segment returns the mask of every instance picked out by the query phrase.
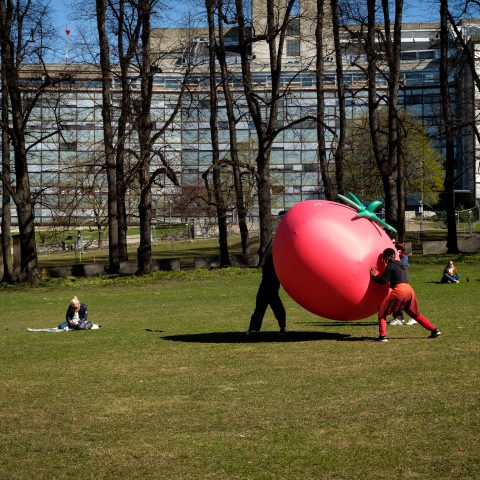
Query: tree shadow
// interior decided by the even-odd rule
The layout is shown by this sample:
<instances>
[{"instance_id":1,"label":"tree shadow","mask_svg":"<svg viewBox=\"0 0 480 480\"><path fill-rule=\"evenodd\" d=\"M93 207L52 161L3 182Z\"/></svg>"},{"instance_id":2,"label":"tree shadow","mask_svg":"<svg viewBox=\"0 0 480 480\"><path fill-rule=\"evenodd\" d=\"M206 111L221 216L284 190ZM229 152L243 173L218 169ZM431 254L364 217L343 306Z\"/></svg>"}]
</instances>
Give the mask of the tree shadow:
<instances>
[{"instance_id":1,"label":"tree shadow","mask_svg":"<svg viewBox=\"0 0 480 480\"><path fill-rule=\"evenodd\" d=\"M246 337L244 332L214 332L193 334L173 335L162 336L161 338L165 340L171 341L191 343L215 343L219 344L232 343L253 343L276 342L295 342L318 341L341 341L350 340L350 335L346 334L325 332L303 331L290 331L285 335L281 335L277 332L262 331L253 333L250 337Z\"/></svg>"}]
</instances>

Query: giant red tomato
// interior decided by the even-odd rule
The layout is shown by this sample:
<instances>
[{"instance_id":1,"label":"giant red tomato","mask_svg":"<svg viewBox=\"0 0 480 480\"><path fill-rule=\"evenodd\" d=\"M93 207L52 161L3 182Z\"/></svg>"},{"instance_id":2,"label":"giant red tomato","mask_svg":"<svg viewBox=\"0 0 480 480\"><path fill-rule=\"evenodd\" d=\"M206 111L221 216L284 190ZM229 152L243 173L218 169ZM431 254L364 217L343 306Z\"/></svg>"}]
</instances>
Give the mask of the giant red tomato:
<instances>
[{"instance_id":1,"label":"giant red tomato","mask_svg":"<svg viewBox=\"0 0 480 480\"><path fill-rule=\"evenodd\" d=\"M273 254L275 269L282 285L288 294L298 303L308 310L320 316L337 320L352 320L365 318L375 313L379 304L388 292L388 286L378 284L370 279L370 267L375 264L382 273L385 267L380 257L384 249L393 247L392 241L382 228L370 219L358 217L354 208L334 202L321 200L311 200L299 203L290 209L279 225L273 242Z\"/></svg>"}]
</instances>

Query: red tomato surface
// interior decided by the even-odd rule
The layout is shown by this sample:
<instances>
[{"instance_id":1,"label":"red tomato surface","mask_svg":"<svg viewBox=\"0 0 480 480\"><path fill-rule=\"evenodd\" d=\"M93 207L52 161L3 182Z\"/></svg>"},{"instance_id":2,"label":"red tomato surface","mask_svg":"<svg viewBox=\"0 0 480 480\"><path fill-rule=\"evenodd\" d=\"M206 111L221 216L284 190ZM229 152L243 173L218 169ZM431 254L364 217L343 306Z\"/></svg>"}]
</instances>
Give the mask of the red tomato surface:
<instances>
[{"instance_id":1,"label":"red tomato surface","mask_svg":"<svg viewBox=\"0 0 480 480\"><path fill-rule=\"evenodd\" d=\"M388 285L380 285L370 279L370 267L375 265L381 273L385 267L380 257L385 248L394 248L392 241L382 228L374 222L366 218L356 217L357 211L349 206L325 200L310 200L299 203L289 210L281 222L274 237L273 254L275 269L284 289L297 303L313 313L326 318L338 320L354 320L368 317L376 313L378 306L388 292Z\"/></svg>"}]
</instances>

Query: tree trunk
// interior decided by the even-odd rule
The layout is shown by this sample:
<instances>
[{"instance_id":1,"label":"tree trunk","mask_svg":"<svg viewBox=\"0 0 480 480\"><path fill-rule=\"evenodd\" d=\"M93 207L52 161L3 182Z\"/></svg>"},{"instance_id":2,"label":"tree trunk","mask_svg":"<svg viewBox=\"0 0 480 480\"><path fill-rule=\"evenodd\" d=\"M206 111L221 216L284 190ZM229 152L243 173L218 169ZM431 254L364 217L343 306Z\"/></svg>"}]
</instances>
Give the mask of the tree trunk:
<instances>
[{"instance_id":1,"label":"tree trunk","mask_svg":"<svg viewBox=\"0 0 480 480\"><path fill-rule=\"evenodd\" d=\"M149 162L146 156L149 156L149 152L143 152L142 157L142 166L139 172L139 181L141 189L139 206L140 238L140 244L137 250L138 269L137 274L142 275L149 274L152 270L151 234L152 216L152 208L151 210L152 200L151 187L149 181Z\"/></svg>"},{"instance_id":2,"label":"tree trunk","mask_svg":"<svg viewBox=\"0 0 480 480\"><path fill-rule=\"evenodd\" d=\"M24 145L16 149L15 153L16 187L15 202L17 211L20 243L21 261L21 265L19 277L19 281L31 281L35 280L38 273L38 262L35 238L34 215L34 207L31 198L30 187L26 157L26 152Z\"/></svg>"},{"instance_id":3,"label":"tree trunk","mask_svg":"<svg viewBox=\"0 0 480 480\"><path fill-rule=\"evenodd\" d=\"M249 38L244 9L243 0L235 0L239 37L239 45L241 61L243 86L250 116L255 126L258 142L258 151L256 157L256 164L260 233L259 257L261 263L272 238L271 187L269 166L271 147L277 133L277 127L278 107L280 99L280 81L281 77L283 52L286 34L295 0L288 0L284 8L277 10L277 6L273 0L266 0L266 33L262 36L268 45L271 85L268 94L268 106L263 116L258 94L253 90L249 53Z\"/></svg>"},{"instance_id":4,"label":"tree trunk","mask_svg":"<svg viewBox=\"0 0 480 480\"><path fill-rule=\"evenodd\" d=\"M15 193L12 197L16 205L20 239L21 264L18 278L20 281L35 280L37 275L38 262L35 242L34 209L30 188L25 137L26 127L23 108L22 94L19 83L19 54L25 46L23 40L23 26L24 16L27 12L29 5L25 7L22 16L16 9L12 1L7 4L0 2L0 44L2 52L2 74L6 82L11 113L11 129L9 129L9 137L14 150L15 176Z\"/></svg>"},{"instance_id":5,"label":"tree trunk","mask_svg":"<svg viewBox=\"0 0 480 480\"><path fill-rule=\"evenodd\" d=\"M31 196L25 140L25 128L23 114L23 107L22 96L18 82L18 69L12 66L12 59L8 59L6 69L10 102L12 113L12 133L11 138L14 150L15 166L15 177L16 191L13 197L17 211L20 241L21 261L19 280L24 281L34 280L37 274L38 263L35 239L34 214L34 207Z\"/></svg>"},{"instance_id":6,"label":"tree trunk","mask_svg":"<svg viewBox=\"0 0 480 480\"><path fill-rule=\"evenodd\" d=\"M391 185L393 181L395 185L390 192L391 202L391 208L386 209L387 222L396 228L400 240L404 241L404 224L400 221L400 217L404 218L404 198L398 195L405 192L405 183L403 159L400 143L401 139L399 135L398 104L398 93L400 78L401 27L403 4L403 0L395 0L395 12L394 31L393 42L391 32L391 25L388 0L382 0L384 20L384 33L385 39L384 43L388 66L388 157L386 163L386 173L388 173L389 180L388 184Z\"/></svg>"},{"instance_id":7,"label":"tree trunk","mask_svg":"<svg viewBox=\"0 0 480 480\"><path fill-rule=\"evenodd\" d=\"M263 150L263 148L259 148L259 155L257 158L257 180L258 196L259 210L260 232L260 246L259 251L260 263L263 262L266 250L264 246L268 246L273 237L273 225L271 211L271 186L268 160L268 153Z\"/></svg>"},{"instance_id":8,"label":"tree trunk","mask_svg":"<svg viewBox=\"0 0 480 480\"><path fill-rule=\"evenodd\" d=\"M152 129L151 108L153 77L151 69L150 40L151 24L151 8L149 0L141 0L138 7L142 25L141 40L141 62L139 66L141 81L141 96L139 101L138 135L140 151L139 183L140 189L139 217L140 225L140 244L137 250L138 270L138 275L149 274L152 270L151 234L152 218L152 199L150 169L151 151L152 153L151 137Z\"/></svg>"},{"instance_id":9,"label":"tree trunk","mask_svg":"<svg viewBox=\"0 0 480 480\"><path fill-rule=\"evenodd\" d=\"M338 0L331 0L330 4L331 6L333 34L335 52L336 74L336 83L338 103L338 138L335 153L335 172L337 193L341 194L345 194L344 181L344 172L343 167L345 155L346 129L346 114L345 93L343 67L342 50L340 36L340 24Z\"/></svg>"},{"instance_id":10,"label":"tree trunk","mask_svg":"<svg viewBox=\"0 0 480 480\"><path fill-rule=\"evenodd\" d=\"M11 225L11 196L9 191L11 184L10 157L10 149L8 129L9 127L8 102L8 92L6 80L6 76L4 67L5 63L3 59L4 50L2 48L2 63L1 67L2 85L1 93L2 95L1 113L2 131L2 218L1 222L3 261L3 274L2 281L10 283L13 281L13 273L11 268L10 247Z\"/></svg>"},{"instance_id":11,"label":"tree trunk","mask_svg":"<svg viewBox=\"0 0 480 480\"><path fill-rule=\"evenodd\" d=\"M107 175L108 193L107 197L108 207L109 243L109 267L110 273L118 273L120 268L118 246L118 218L117 195L117 188L115 154L113 145L114 141L114 132L112 127L111 106L112 98L110 85L111 79L111 71L109 47L108 41L105 29L106 11L106 0L96 0L97 24L99 39L100 57L100 61L102 72L102 111L104 138L103 140L104 146L106 171Z\"/></svg>"},{"instance_id":12,"label":"tree trunk","mask_svg":"<svg viewBox=\"0 0 480 480\"><path fill-rule=\"evenodd\" d=\"M442 112L445 140L445 167L444 190L444 198L447 220L447 250L450 254L459 252L457 237L454 191L455 185L455 150L454 146L455 138L455 132L449 96L448 65L448 53L449 41L448 22L447 18L448 14L448 0L440 0L440 48L441 52L440 65L440 86L442 101Z\"/></svg>"},{"instance_id":13,"label":"tree trunk","mask_svg":"<svg viewBox=\"0 0 480 480\"><path fill-rule=\"evenodd\" d=\"M244 195L239 162L237 137L236 132L236 122L232 94L229 85L229 73L227 67L224 40L223 15L222 9L224 3L220 0L217 4L218 12L218 31L219 29L217 56L221 71L223 91L226 104L230 141L230 152L235 192L235 203L238 215L238 222L241 239L242 254L247 254L249 250L249 233L247 223L247 209L245 204Z\"/></svg>"},{"instance_id":14,"label":"tree trunk","mask_svg":"<svg viewBox=\"0 0 480 480\"><path fill-rule=\"evenodd\" d=\"M391 224L395 218L396 206L396 181L393 177L392 164L388 162L389 156L385 157L382 152L379 136L379 99L377 94L376 77L378 65L378 57L377 50L378 46L376 41L377 27L375 16L376 12L376 4L375 0L367 0L368 10L368 26L367 37L365 47L368 63L367 67L368 99L369 122L370 136L375 160L381 176L385 197L385 210L387 223Z\"/></svg>"},{"instance_id":15,"label":"tree trunk","mask_svg":"<svg viewBox=\"0 0 480 480\"><path fill-rule=\"evenodd\" d=\"M140 19L138 19L129 38L130 40L127 46L124 43L124 35L126 15L124 9L124 0L120 0L119 5L117 40L120 68L121 74L120 78L121 90L121 96L120 115L118 120L117 131L116 171L117 189L118 236L118 252L120 261L128 261L127 231L128 227L126 205L126 198L128 186L128 182L125 173L125 146L127 139L127 124L130 117L131 103L130 105L131 89L129 77L129 73L133 56L138 47L140 27Z\"/></svg>"},{"instance_id":16,"label":"tree trunk","mask_svg":"<svg viewBox=\"0 0 480 480\"><path fill-rule=\"evenodd\" d=\"M220 163L217 120L218 110L218 102L216 76L216 45L214 15L215 5L213 0L207 0L206 3L208 27L209 31L209 62L210 102L210 126L212 149L212 162L213 184L215 200L215 206L217 214L217 221L219 229L220 265L223 267L230 265L228 249L228 237L226 219L226 211L222 191L222 187L220 175ZM218 8L221 9L221 1Z\"/></svg>"},{"instance_id":17,"label":"tree trunk","mask_svg":"<svg viewBox=\"0 0 480 480\"><path fill-rule=\"evenodd\" d=\"M316 69L317 103L317 115L318 121L316 125L317 130L318 152L318 156L320 169L325 196L329 200L335 199L334 185L331 180L327 161L325 137L325 110L324 87L324 21L324 0L317 0L316 25L315 35L316 41Z\"/></svg>"}]
</instances>

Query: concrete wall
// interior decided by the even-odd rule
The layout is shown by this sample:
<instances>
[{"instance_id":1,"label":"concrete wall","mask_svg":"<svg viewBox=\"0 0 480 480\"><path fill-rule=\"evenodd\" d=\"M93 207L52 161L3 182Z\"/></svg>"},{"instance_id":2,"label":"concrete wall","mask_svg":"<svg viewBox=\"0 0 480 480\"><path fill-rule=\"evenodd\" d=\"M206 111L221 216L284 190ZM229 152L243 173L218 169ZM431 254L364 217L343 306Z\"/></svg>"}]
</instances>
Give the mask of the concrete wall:
<instances>
[{"instance_id":1,"label":"concrete wall","mask_svg":"<svg viewBox=\"0 0 480 480\"><path fill-rule=\"evenodd\" d=\"M477 235L469 237L459 237L457 238L459 250L463 253L476 253L480 252L480 236ZM423 254L428 255L438 255L447 254L446 239L441 241L427 241L422 243L422 250Z\"/></svg>"}]
</instances>

